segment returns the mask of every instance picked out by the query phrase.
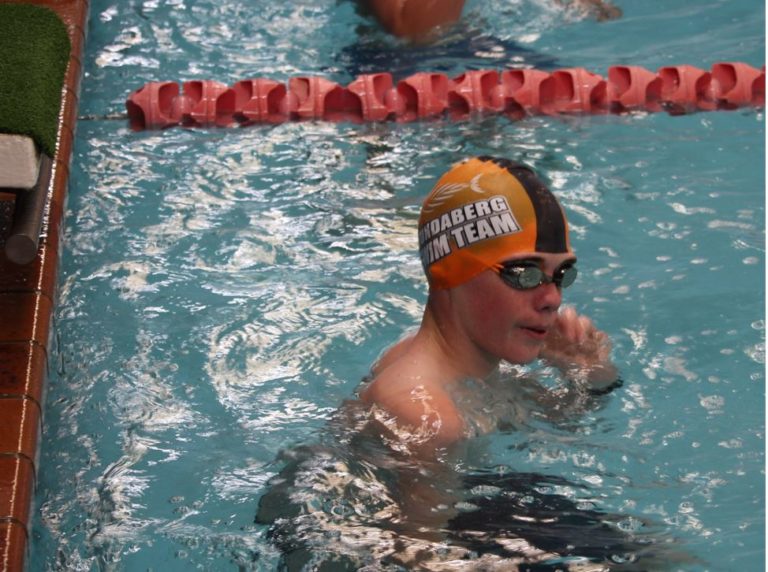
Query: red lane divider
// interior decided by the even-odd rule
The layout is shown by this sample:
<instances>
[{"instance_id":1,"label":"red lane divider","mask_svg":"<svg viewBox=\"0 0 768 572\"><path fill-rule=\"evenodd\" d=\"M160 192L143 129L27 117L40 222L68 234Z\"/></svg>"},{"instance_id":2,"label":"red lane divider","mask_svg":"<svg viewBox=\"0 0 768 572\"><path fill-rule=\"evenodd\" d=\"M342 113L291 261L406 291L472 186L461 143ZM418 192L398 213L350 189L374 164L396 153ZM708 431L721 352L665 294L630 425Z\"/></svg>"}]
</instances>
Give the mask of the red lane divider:
<instances>
[{"instance_id":1,"label":"red lane divider","mask_svg":"<svg viewBox=\"0 0 768 572\"><path fill-rule=\"evenodd\" d=\"M608 69L607 79L582 68L559 69L551 73L533 69L469 71L454 78L440 73L417 73L395 83L389 73L361 75L346 87L320 77L291 77L287 85L265 78L246 79L229 86L213 81L199 80L184 82L181 87L175 82L151 82L131 93L126 102L130 126L133 130L161 129L179 125L186 127L222 127L307 119L314 120L362 122L375 121L409 121L442 115L459 118L478 113L501 113L517 119L526 115L587 114L622 113L640 111L677 114L752 106L765 107L765 66L759 69L737 62L720 62L709 71L686 65L662 67L655 73L638 66L613 66Z\"/></svg>"}]
</instances>

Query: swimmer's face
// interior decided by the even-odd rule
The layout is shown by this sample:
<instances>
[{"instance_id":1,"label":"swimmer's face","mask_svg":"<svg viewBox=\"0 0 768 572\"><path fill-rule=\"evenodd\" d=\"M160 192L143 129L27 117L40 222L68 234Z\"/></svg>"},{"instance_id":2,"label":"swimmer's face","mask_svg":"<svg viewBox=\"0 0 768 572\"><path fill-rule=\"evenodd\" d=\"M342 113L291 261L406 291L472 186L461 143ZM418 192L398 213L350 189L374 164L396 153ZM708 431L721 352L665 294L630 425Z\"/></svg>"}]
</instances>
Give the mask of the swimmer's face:
<instances>
[{"instance_id":1,"label":"swimmer's face","mask_svg":"<svg viewBox=\"0 0 768 572\"><path fill-rule=\"evenodd\" d=\"M502 359L511 363L524 364L537 358L553 325L562 300L562 290L556 283L546 280L552 277L563 277L567 268L575 264L576 258L571 254L530 253L512 256L503 262L519 261L525 265L534 264L543 271L546 277L539 286L527 289L512 288L495 269L484 271L471 280L451 290L451 298L455 303L465 332L473 344L490 359Z\"/></svg>"}]
</instances>

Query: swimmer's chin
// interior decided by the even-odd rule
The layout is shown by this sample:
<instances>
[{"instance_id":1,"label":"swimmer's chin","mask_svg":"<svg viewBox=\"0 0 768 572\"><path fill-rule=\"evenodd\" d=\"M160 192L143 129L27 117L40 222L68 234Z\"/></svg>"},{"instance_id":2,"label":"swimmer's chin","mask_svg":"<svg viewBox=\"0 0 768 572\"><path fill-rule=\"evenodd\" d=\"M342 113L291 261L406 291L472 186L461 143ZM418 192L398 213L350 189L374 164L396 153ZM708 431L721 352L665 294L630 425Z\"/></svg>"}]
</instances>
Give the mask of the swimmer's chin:
<instances>
[{"instance_id":1,"label":"swimmer's chin","mask_svg":"<svg viewBox=\"0 0 768 572\"><path fill-rule=\"evenodd\" d=\"M527 365L539 359L546 345L546 334L543 338L539 332L530 333L522 332L517 336L514 344L510 346L508 351L503 351L496 355L496 359L514 365Z\"/></svg>"}]
</instances>

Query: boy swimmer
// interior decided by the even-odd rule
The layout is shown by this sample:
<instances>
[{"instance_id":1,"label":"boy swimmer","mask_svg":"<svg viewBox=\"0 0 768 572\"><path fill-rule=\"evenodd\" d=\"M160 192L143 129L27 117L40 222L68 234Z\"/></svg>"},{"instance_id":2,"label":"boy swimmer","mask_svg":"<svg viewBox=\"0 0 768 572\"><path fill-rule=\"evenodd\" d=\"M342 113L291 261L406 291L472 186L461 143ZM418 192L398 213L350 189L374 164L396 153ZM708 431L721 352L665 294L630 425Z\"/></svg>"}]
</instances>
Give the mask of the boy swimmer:
<instances>
[{"instance_id":1,"label":"boy swimmer","mask_svg":"<svg viewBox=\"0 0 768 572\"><path fill-rule=\"evenodd\" d=\"M429 294L419 331L388 349L373 368L371 381L361 392L362 401L386 411L402 429L422 435L420 445L440 448L470 435L470 429L456 398L466 380L486 380L497 374L501 361L522 365L540 359L559 368L566 377L593 390L603 391L617 381L617 371L611 361L609 336L571 308L560 309L563 290L576 280L576 258L570 245L567 220L559 202L528 166L503 159L484 156L461 161L442 176L424 202L419 219L419 241L421 258L429 285Z\"/></svg>"},{"instance_id":2,"label":"boy swimmer","mask_svg":"<svg viewBox=\"0 0 768 572\"><path fill-rule=\"evenodd\" d=\"M559 311L563 292L576 279L576 259L570 245L565 214L554 196L527 166L491 157L476 157L458 164L441 177L423 204L419 222L420 251L430 288L423 320L417 333L390 348L373 368L373 378L360 390L361 400L350 400L339 410L320 444L295 449L286 455L287 464L261 498L256 522L270 525L268 537L282 551L281 570L329 570L616 571L670 570L692 560L662 537L616 526L628 517L585 506L576 498L592 497L587 487L560 477L516 471L506 466L485 467L482 440L464 439L524 419L529 405L546 414L569 408L560 391L548 408L524 389L529 381L499 367L502 361L523 364L539 358L557 366L578 388L571 394L603 393L618 380L609 356L610 342L589 320L570 309Z\"/></svg>"}]
</instances>

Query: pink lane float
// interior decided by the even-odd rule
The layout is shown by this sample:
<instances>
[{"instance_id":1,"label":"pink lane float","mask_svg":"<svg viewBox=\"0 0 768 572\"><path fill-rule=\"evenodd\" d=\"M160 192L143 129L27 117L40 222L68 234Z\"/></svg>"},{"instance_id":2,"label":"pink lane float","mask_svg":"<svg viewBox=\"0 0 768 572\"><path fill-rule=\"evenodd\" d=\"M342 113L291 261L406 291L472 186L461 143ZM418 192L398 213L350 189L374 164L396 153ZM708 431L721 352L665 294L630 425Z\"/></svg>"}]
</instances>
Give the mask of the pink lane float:
<instances>
[{"instance_id":1,"label":"pink lane float","mask_svg":"<svg viewBox=\"0 0 768 572\"><path fill-rule=\"evenodd\" d=\"M581 67L546 72L534 69L489 70L469 71L453 78L441 73L418 73L394 83L390 73L362 74L346 87L317 76L290 78L286 84L263 78L241 80L230 86L210 80L193 80L180 84L173 82L150 82L132 93L125 102L132 130L163 129L175 126L190 127L226 127L278 123L296 120L344 121L355 122L411 121L442 116L458 119L477 113L506 115L516 119L529 115L594 114L665 111L674 115L703 111L730 110L745 107L763 108L765 104L765 65L760 69L738 62L715 63L709 71L686 65L662 67L655 73L638 66L611 66L606 79Z\"/></svg>"}]
</instances>

